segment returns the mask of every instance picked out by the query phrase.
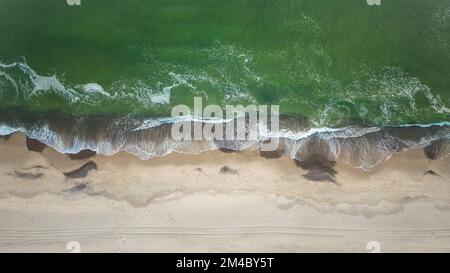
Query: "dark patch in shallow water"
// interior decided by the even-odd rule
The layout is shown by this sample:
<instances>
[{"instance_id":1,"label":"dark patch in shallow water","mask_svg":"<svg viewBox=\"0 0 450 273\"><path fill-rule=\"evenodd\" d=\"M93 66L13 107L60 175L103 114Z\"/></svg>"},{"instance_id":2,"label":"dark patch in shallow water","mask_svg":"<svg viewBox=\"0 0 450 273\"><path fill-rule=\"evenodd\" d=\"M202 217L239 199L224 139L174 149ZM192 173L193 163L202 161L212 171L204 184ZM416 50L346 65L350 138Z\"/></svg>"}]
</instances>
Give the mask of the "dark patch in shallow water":
<instances>
[{"instance_id":1,"label":"dark patch in shallow water","mask_svg":"<svg viewBox=\"0 0 450 273\"><path fill-rule=\"evenodd\" d=\"M79 160L88 159L93 157L96 156L96 152L88 149L84 150L83 150L75 154L67 154L70 159L75 160Z\"/></svg>"},{"instance_id":2,"label":"dark patch in shallow water","mask_svg":"<svg viewBox=\"0 0 450 273\"><path fill-rule=\"evenodd\" d=\"M294 160L296 165L306 170L320 169L321 170L329 173L333 175L337 174L337 172L333 168L335 164L335 162L319 156L318 155L314 155L304 160Z\"/></svg>"},{"instance_id":3,"label":"dark patch in shallow water","mask_svg":"<svg viewBox=\"0 0 450 273\"><path fill-rule=\"evenodd\" d=\"M41 152L46 148L46 144L43 143L38 140L27 137L26 140L26 145L29 151L40 152Z\"/></svg>"},{"instance_id":4,"label":"dark patch in shallow water","mask_svg":"<svg viewBox=\"0 0 450 273\"><path fill-rule=\"evenodd\" d=\"M224 147L220 148L218 150L224 153L237 153L238 151L228 148Z\"/></svg>"},{"instance_id":5,"label":"dark patch in shallow water","mask_svg":"<svg viewBox=\"0 0 450 273\"><path fill-rule=\"evenodd\" d=\"M95 162L91 161L88 162L84 164L80 167L74 170L69 172L65 172L64 175L68 178L73 178L71 179L79 178L83 178L87 176L91 170L97 170L97 165Z\"/></svg>"},{"instance_id":6,"label":"dark patch in shallow water","mask_svg":"<svg viewBox=\"0 0 450 273\"><path fill-rule=\"evenodd\" d=\"M437 140L428 146L424 148L424 152L428 159L434 160L438 159L440 155L447 145L446 140Z\"/></svg>"},{"instance_id":7,"label":"dark patch in shallow water","mask_svg":"<svg viewBox=\"0 0 450 273\"><path fill-rule=\"evenodd\" d=\"M6 141L13 135L11 134L7 135L2 135L1 134L0 139L2 139Z\"/></svg>"},{"instance_id":8,"label":"dark patch in shallow water","mask_svg":"<svg viewBox=\"0 0 450 273\"><path fill-rule=\"evenodd\" d=\"M279 143L279 144L276 150L272 151L266 151L260 150L260 156L261 156L267 159L276 159L281 158L284 153L285 147L283 143ZM268 143L268 141L264 141L263 143Z\"/></svg>"},{"instance_id":9,"label":"dark patch in shallow water","mask_svg":"<svg viewBox=\"0 0 450 273\"><path fill-rule=\"evenodd\" d=\"M306 174L302 176L309 180L319 182L324 182L328 181L329 182L336 183L334 176L334 175L319 169L311 169L313 170L309 170L307 174Z\"/></svg>"},{"instance_id":10,"label":"dark patch in shallow water","mask_svg":"<svg viewBox=\"0 0 450 273\"><path fill-rule=\"evenodd\" d=\"M48 139L48 145L66 153L75 150L91 149L96 150L100 154L113 154L120 150L126 150L144 159L162 156L172 152L192 153L196 154L221 147L220 151L227 153L239 153L240 150L257 148L258 143L245 141L236 141L215 140L206 142L186 141L182 142L174 141L171 135L171 123L148 128L141 125L146 124L142 118L92 117L68 117L55 114L50 117L38 115L37 113L30 113L25 120L11 112L0 111L0 122L12 127L25 129L31 135L39 139ZM300 160L308 159L315 153L332 161L336 160L337 154L349 165L366 170L370 170L382 163L394 153L407 151L413 149L420 149L440 139L448 143L450 135L450 126L433 126L431 127L420 127L354 128L347 128L340 131L328 131L318 132L299 139L284 136L280 136L280 140L284 145L284 154L291 155ZM295 135L296 130L301 136L310 128L304 119L295 117L287 117L280 120L280 129L290 131ZM439 155L434 151L438 150L438 143L425 148L427 154L432 158L443 157L446 150L441 151ZM276 158L280 155L276 153L260 153L264 158ZM41 126L47 126L50 132L39 132ZM44 149L42 144L40 149L29 147L29 149L37 150ZM29 140L29 145L36 141Z\"/></svg>"}]
</instances>

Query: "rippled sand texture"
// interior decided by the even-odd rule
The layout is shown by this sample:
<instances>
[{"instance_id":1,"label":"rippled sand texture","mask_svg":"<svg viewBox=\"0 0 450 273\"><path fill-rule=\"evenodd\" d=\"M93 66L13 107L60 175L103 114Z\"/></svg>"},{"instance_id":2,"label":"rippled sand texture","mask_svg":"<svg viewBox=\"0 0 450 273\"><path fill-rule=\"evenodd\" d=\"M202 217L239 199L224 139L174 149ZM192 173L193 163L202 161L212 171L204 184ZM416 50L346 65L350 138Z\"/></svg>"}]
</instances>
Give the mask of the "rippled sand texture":
<instances>
[{"instance_id":1,"label":"rippled sand texture","mask_svg":"<svg viewBox=\"0 0 450 273\"><path fill-rule=\"evenodd\" d=\"M450 251L450 157L435 160L429 159L421 149L397 154L370 173L352 167L339 161L327 163L318 159L312 162L295 162L287 156L272 159L264 158L255 151L230 152L226 151L207 152L199 155L175 154L144 161L123 152L109 157L87 153L69 157L44 146L29 142L27 147L25 137L18 133L0 142L0 251L67 252L66 245L72 241L80 242L82 252L111 251L264 251L273 252L334 251L369 252L366 248L368 241L379 241L382 252L413 251Z\"/></svg>"}]
</instances>

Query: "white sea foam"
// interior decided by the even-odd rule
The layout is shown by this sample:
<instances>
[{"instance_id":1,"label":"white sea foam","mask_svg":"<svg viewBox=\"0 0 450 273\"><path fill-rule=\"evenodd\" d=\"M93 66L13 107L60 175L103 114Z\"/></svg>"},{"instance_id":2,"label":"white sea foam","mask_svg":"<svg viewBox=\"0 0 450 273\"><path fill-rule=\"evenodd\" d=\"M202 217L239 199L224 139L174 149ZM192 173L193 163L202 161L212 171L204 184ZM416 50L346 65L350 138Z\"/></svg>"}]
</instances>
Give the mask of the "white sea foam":
<instances>
[{"instance_id":1,"label":"white sea foam","mask_svg":"<svg viewBox=\"0 0 450 273\"><path fill-rule=\"evenodd\" d=\"M101 85L97 83L76 84L72 86L64 83L57 75L44 76L36 73L25 61L8 64L0 63L0 79L4 78L7 82L12 85L16 93L26 100L38 99L47 93L55 93L61 96L69 103L85 104L93 106L96 106L109 101L119 100L131 100L131 103L139 104L143 107L153 104L170 104L171 89L182 85L193 86L180 74L169 72L168 74L172 80L171 83L165 86L161 84L159 89L153 88L139 80L133 80L129 83L124 83L118 81L112 85L111 90L107 90ZM1 92L7 92L7 88Z\"/></svg>"},{"instance_id":2,"label":"white sea foam","mask_svg":"<svg viewBox=\"0 0 450 273\"><path fill-rule=\"evenodd\" d=\"M284 153L297 160L302 160L314 153L318 153L330 160L341 158L350 165L364 170L369 171L391 157L394 153L414 149L422 149L437 141L443 141L450 142L450 124L446 122L433 125L429 124L405 125L401 127L389 127L383 128L375 127L363 128L359 127L333 128L315 128L300 130L295 132L287 130L277 135L262 135L259 140L251 141L172 141L169 131L159 126L170 123L174 120L145 120L140 122L125 120L115 120L97 133L97 137L92 138L79 132L76 128L69 128L69 131L54 132L46 123L37 122L30 126L13 126L6 123L0 123L0 136L20 132L31 138L36 139L62 153L77 153L83 150L88 149L108 156L124 151L135 155L144 160L156 157L164 156L173 152L198 154L203 152L220 148L226 148L235 150L258 149L259 145L268 137L277 137L284 145ZM420 130L417 135L402 136L401 130L409 130L409 128L416 128ZM448 149L439 156L444 157L449 153ZM194 121L200 121L200 119L189 117ZM217 122L217 120L209 120L208 122Z\"/></svg>"},{"instance_id":3,"label":"white sea foam","mask_svg":"<svg viewBox=\"0 0 450 273\"><path fill-rule=\"evenodd\" d=\"M107 97L111 97L111 95L104 90L102 86L96 83L90 83L82 85L82 87L85 93L92 94L100 94Z\"/></svg>"},{"instance_id":4,"label":"white sea foam","mask_svg":"<svg viewBox=\"0 0 450 273\"><path fill-rule=\"evenodd\" d=\"M379 76L368 72L366 86L354 83L354 89L343 89L346 93L341 102L332 101L324 108L317 107L317 111L322 111L324 120L318 122L312 121L314 128L284 126L278 133L267 132L254 141L174 141L160 127L178 122L188 121L207 123L225 123L231 120L214 118L208 119L193 116L139 120L128 119L111 121L109 125L98 132L98 136L93 137L76 128L65 130L50 126L44 122L26 125L19 123L0 123L0 135L9 135L15 132L21 132L46 144L63 153L76 153L82 150L89 149L103 155L112 155L120 151L126 151L144 159L166 155L172 152L195 153L222 148L238 150L255 148L267 138L282 138L287 148L286 154L299 159L307 153L310 145L318 145L332 159L340 156L353 166L368 170L373 168L391 156L398 150L423 148L435 141L449 138L448 130L439 133L408 139L384 133L386 128L414 127L425 128L450 126L450 122L443 122L435 124L413 124L393 126L363 128L359 127L329 128L320 125L328 123L326 119L340 109L346 112L350 112L349 106L360 98L373 95L373 100L381 100L380 106L387 117L380 117L389 121L391 113L409 115L412 108L416 107L415 98L418 94L422 94L429 100L432 110L441 113L450 113L440 97L432 94L429 88L416 79L397 69L390 68ZM172 72L168 73L169 83L161 83L152 87L142 81L118 82L108 91L95 82L73 86L66 85L56 75L48 76L39 75L24 62L8 64L0 63L0 79L6 79L6 84L12 84L18 93L27 99L32 99L46 92L54 92L68 99L69 103L82 103L98 105L105 101L133 98L133 102L139 106L151 107L157 104L169 104L172 91L179 87L187 88L194 94L200 93L195 84L206 83L225 91L225 101L242 100L251 101L255 99L247 92L245 84L236 84L243 79L259 77L254 70L252 54L236 47L222 45L205 53L208 58L224 62L229 70L236 69L244 74L241 78L231 80L223 74L219 77L212 77L209 73ZM406 100L410 103L403 108L399 108L395 101L390 100L392 93L399 93L401 98ZM316 81L325 81L314 76L314 71L306 69ZM372 114L362 105L361 112L365 115ZM371 89L376 90L373 94L366 92ZM233 60L230 65L229 59Z\"/></svg>"}]
</instances>

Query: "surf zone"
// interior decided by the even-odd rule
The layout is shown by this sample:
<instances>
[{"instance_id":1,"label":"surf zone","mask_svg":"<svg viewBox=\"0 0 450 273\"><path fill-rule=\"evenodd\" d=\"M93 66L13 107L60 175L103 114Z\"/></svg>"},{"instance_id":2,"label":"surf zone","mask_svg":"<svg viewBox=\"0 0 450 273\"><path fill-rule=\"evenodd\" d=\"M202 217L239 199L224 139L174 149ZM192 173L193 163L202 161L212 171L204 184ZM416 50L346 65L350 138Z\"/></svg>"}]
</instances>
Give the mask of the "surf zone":
<instances>
[{"instance_id":1,"label":"surf zone","mask_svg":"<svg viewBox=\"0 0 450 273\"><path fill-rule=\"evenodd\" d=\"M176 105L172 110L172 118L180 120L172 125L171 133L173 140L178 141L206 140L245 141L262 141L261 146L261 150L266 151L273 151L277 149L279 142L277 137L271 137L279 135L279 105L273 105L269 106L265 105L249 105L245 106L239 105L225 105L225 113L219 105L208 105L202 108L202 97L194 97L194 108L193 112L187 105Z\"/></svg>"}]
</instances>

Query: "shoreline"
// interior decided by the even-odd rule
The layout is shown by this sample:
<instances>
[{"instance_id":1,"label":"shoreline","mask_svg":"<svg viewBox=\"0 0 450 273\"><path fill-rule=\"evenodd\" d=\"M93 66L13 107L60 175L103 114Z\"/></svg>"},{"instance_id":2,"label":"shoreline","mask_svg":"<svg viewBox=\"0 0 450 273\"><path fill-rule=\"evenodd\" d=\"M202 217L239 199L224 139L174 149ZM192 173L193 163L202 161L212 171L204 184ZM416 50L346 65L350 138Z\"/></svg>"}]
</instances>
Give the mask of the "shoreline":
<instances>
[{"instance_id":1,"label":"shoreline","mask_svg":"<svg viewBox=\"0 0 450 273\"><path fill-rule=\"evenodd\" d=\"M432 125L414 125L374 127L312 128L307 126L304 120L298 119L281 119L279 133L270 132L258 133L257 140L249 137L252 133L245 125L245 140L226 140L225 132L222 138L215 136L213 140L203 139L197 140L192 130L188 131L189 138L178 141L174 140L171 131L174 123L164 123L146 120L131 119L65 118L54 118L23 121L10 121L10 125L4 122L0 123L0 135L6 136L19 133L24 134L31 140L39 145L49 146L61 153L76 154L90 150L95 153L111 156L124 152L131 154L143 160L167 156L172 153L197 154L218 150L242 151L247 150L261 150L267 141L278 140L278 146L276 150L265 154L275 154L279 157L286 156L299 161L308 160L312 157L318 155L328 161L345 161L350 165L367 171L371 171L395 154L412 150L425 149L430 159L444 158L450 155L450 126L445 122ZM207 122L197 122L191 121L191 126L202 126L200 131L207 130Z\"/></svg>"},{"instance_id":2,"label":"shoreline","mask_svg":"<svg viewBox=\"0 0 450 273\"><path fill-rule=\"evenodd\" d=\"M110 251L176 251L212 252L229 251L243 252L262 251L274 252L333 251L367 252L364 245L371 240L380 241L383 251L449 251L450 241L450 183L449 157L436 160L428 159L423 150L399 153L371 172L356 169L340 161L328 166L319 159L309 164L297 164L287 156L272 159L264 158L256 151L210 151L198 155L184 154L173 154L144 161L124 152L112 156L88 155L83 159L73 159L48 147L39 152L28 151L24 134L15 134L7 139L0 139L0 151L3 155L0 160L0 226L0 251L51 251L66 252L65 242L79 240L85 252Z\"/></svg>"}]
</instances>

